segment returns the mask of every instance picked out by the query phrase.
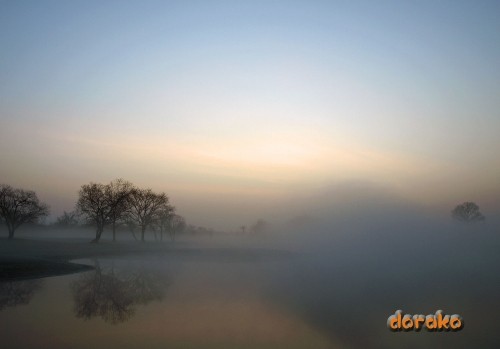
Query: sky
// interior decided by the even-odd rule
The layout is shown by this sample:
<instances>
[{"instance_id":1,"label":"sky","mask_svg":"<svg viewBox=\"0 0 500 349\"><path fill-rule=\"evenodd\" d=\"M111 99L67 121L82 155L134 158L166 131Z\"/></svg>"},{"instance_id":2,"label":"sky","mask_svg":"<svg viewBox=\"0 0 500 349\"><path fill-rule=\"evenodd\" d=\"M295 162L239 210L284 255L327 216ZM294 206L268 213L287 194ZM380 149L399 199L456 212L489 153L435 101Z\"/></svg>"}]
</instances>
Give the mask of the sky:
<instances>
[{"instance_id":1,"label":"sky","mask_svg":"<svg viewBox=\"0 0 500 349\"><path fill-rule=\"evenodd\" d=\"M89 182L107 182L120 176L138 185L167 193L176 207L191 223L229 230L270 213L275 208L348 184L356 188L379 188L415 204L448 213L451 206L464 201L476 201L487 213L500 211L500 97L500 20L499 1L44 1L0 1L0 182L37 191L40 198L52 207L53 216L73 209L79 187ZM306 213L307 207L294 206L287 215Z\"/></svg>"}]
</instances>

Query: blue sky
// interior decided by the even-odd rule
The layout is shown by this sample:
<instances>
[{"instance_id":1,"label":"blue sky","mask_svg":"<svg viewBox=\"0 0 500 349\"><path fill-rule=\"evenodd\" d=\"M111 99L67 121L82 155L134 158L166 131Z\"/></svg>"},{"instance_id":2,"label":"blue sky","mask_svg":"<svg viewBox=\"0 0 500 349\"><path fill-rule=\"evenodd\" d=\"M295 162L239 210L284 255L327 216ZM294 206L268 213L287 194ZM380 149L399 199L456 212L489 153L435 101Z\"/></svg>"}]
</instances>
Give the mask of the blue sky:
<instances>
[{"instance_id":1,"label":"blue sky","mask_svg":"<svg viewBox=\"0 0 500 349\"><path fill-rule=\"evenodd\" d=\"M499 190L500 72L500 2L494 1L59 1L0 1L0 177L3 182L36 189L59 211L73 204L79 185L91 181L108 181L119 176L170 193L195 220L203 205L191 208L212 198L270 200L301 187L304 191L347 181L367 181L390 187L405 197L426 205L445 205L471 199L497 206Z\"/></svg>"}]
</instances>

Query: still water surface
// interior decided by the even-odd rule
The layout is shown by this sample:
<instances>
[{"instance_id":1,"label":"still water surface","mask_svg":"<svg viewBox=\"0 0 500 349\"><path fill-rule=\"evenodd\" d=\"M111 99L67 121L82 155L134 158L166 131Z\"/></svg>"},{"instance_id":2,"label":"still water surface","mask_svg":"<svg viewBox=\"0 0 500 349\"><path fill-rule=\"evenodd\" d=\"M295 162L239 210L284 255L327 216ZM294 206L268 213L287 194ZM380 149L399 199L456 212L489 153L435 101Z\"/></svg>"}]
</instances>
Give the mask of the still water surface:
<instances>
[{"instance_id":1,"label":"still water surface","mask_svg":"<svg viewBox=\"0 0 500 349\"><path fill-rule=\"evenodd\" d=\"M0 314L2 339L6 348L171 348L219 348L223 347L246 348L299 348L313 345L317 348L328 348L332 344L330 339L291 311L265 297L266 274L263 270L283 267L287 262L282 260L266 261L266 268L258 261L234 260L187 262L173 263L169 258L155 257L137 257L75 261L95 266L95 270L81 273L35 280L9 283L12 293L24 296L5 305Z\"/></svg>"},{"instance_id":2,"label":"still water surface","mask_svg":"<svg viewBox=\"0 0 500 349\"><path fill-rule=\"evenodd\" d=\"M95 270L75 274L23 281L3 283L1 287L0 333L3 348L395 348L448 348L495 348L498 343L498 316L500 287L497 264L489 271L476 264L491 265L491 260L486 259L475 264L460 265L460 260L437 258L441 269L433 268L433 263L421 262L413 267L372 256L361 260L346 254L344 260L340 253L336 256L316 254L285 254L278 252L231 252L215 251L199 255L195 252L184 258L161 255L100 258L74 261L93 266ZM456 333L391 333L386 326L386 318L399 308L411 313L429 313L438 309L460 313L466 324L463 331Z\"/></svg>"}]
</instances>

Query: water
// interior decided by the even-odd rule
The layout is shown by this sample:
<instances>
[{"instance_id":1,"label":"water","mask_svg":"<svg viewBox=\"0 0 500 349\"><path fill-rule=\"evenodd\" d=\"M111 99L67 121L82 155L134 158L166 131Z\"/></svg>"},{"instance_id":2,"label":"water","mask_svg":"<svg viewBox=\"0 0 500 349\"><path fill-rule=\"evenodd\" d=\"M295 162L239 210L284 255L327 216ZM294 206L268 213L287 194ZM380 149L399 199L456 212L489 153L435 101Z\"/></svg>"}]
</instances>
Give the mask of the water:
<instances>
[{"instance_id":1,"label":"water","mask_svg":"<svg viewBox=\"0 0 500 349\"><path fill-rule=\"evenodd\" d=\"M295 253L251 248L181 249L174 253L141 256L136 255L78 260L74 261L94 266L95 270L75 274L1 284L0 332L3 348L327 348L469 348L473 347L496 348L499 342L497 313L500 308L500 265L496 245L471 239L466 241L424 243L420 244L415 243L403 250L397 242L375 244L371 240L352 248L352 241ZM465 328L459 332L411 332L393 333L386 328L386 319L398 309L414 314L430 314L441 308L447 314L458 313L464 318Z\"/></svg>"},{"instance_id":2,"label":"water","mask_svg":"<svg viewBox=\"0 0 500 349\"><path fill-rule=\"evenodd\" d=\"M198 262L186 262L172 263L169 258L153 257L134 257L125 259L102 259L77 261L96 266L96 270L82 273L36 280L11 283L18 285L17 290L24 288L28 294L25 304L7 304L0 314L2 338L6 348L135 348L139 347L162 348L236 347L241 348L267 347L280 348L298 348L311 343L320 349L329 347L329 339L288 309L274 303L265 296L266 275L261 262L225 258L221 261L206 260ZM265 262L268 266L274 263L279 269L286 261Z\"/></svg>"}]
</instances>

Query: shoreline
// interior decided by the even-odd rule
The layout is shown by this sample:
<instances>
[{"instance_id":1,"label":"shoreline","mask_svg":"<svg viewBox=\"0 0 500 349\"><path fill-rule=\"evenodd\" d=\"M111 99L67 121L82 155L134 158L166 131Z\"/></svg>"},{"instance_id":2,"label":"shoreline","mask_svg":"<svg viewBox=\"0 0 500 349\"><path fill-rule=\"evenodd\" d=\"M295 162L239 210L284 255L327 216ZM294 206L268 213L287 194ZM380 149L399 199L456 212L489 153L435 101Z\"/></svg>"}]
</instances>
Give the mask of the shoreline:
<instances>
[{"instance_id":1,"label":"shoreline","mask_svg":"<svg viewBox=\"0 0 500 349\"><path fill-rule=\"evenodd\" d=\"M94 269L92 266L70 262L77 259L156 255L160 255L180 261L185 261L209 263L246 263L278 261L296 256L297 253L284 250L246 246L226 246L219 244L205 244L190 242L151 242L119 241L115 242L107 241L102 241L98 243L91 243L86 240L58 239L35 240L27 239L15 239L11 240L4 238L0 240L0 282L22 280L61 275L86 271Z\"/></svg>"}]
</instances>

